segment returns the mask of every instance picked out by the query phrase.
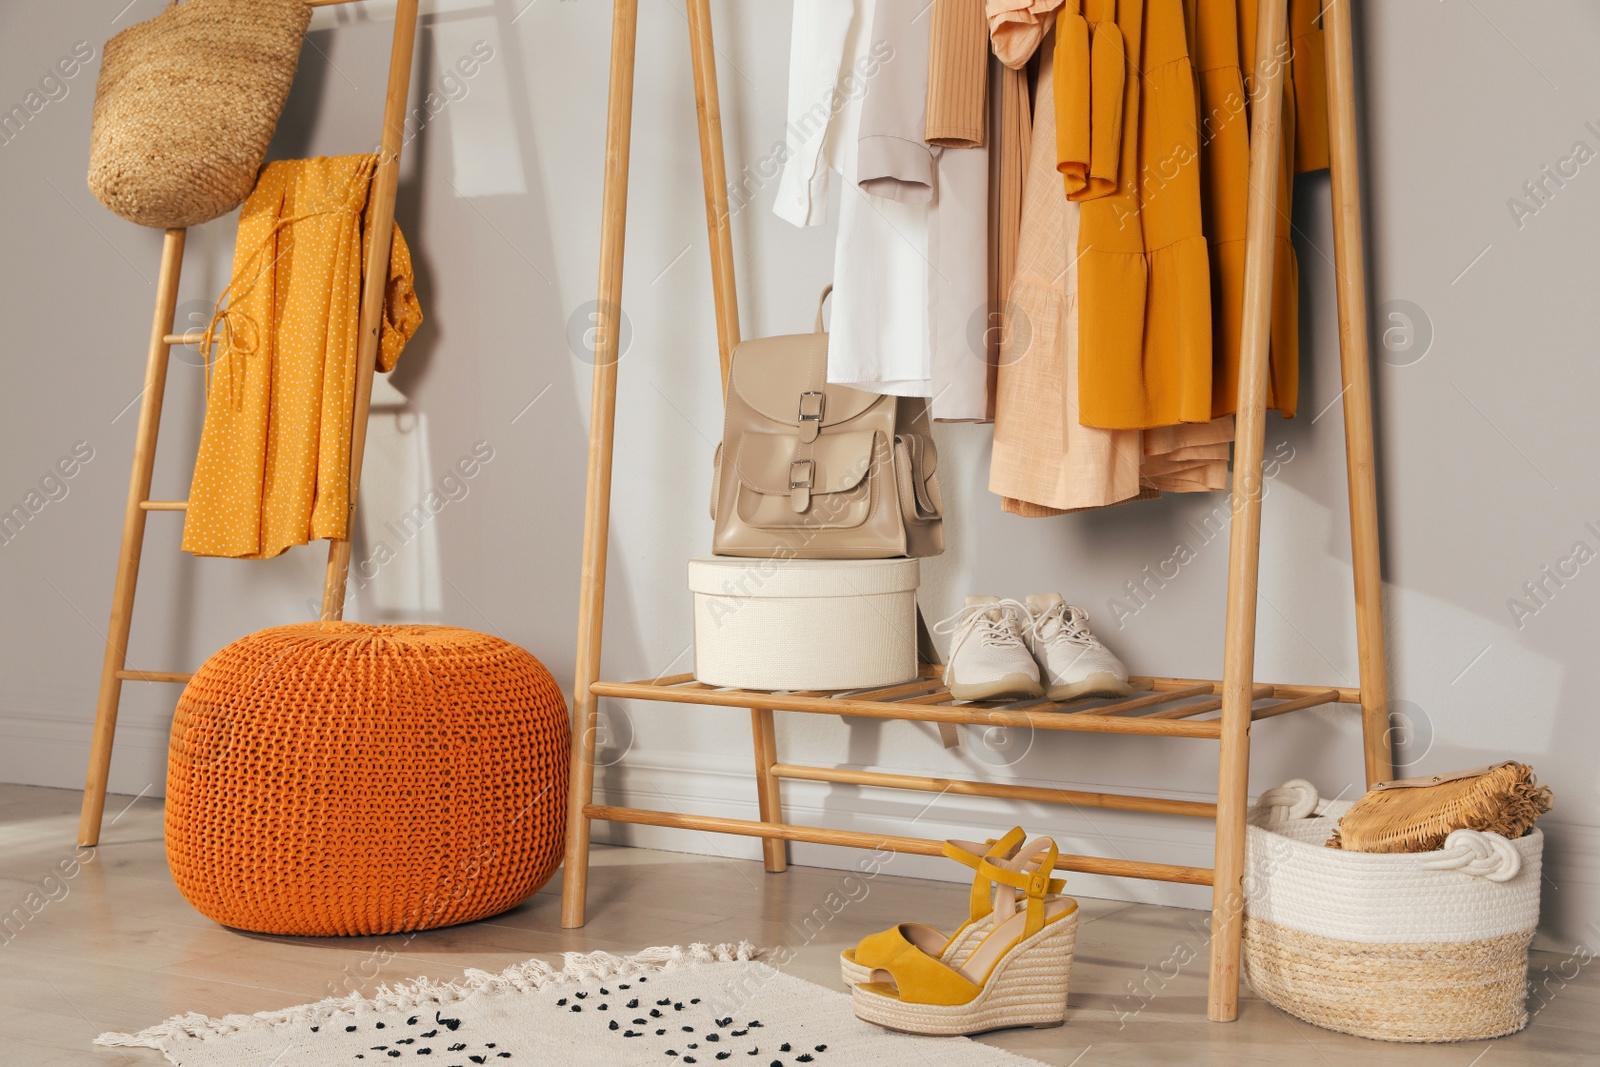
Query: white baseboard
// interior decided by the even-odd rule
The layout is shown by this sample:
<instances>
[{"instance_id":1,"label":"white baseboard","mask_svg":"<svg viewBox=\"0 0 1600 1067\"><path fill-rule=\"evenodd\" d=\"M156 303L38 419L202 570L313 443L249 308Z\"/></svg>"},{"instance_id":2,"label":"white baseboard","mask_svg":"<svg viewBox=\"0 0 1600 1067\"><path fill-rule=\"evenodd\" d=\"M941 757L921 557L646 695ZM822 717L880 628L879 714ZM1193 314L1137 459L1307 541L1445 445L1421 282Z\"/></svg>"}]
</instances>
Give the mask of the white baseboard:
<instances>
[{"instance_id":1,"label":"white baseboard","mask_svg":"<svg viewBox=\"0 0 1600 1067\"><path fill-rule=\"evenodd\" d=\"M66 711L51 709L10 707L0 710L0 781L17 784L76 789L83 787L94 720L93 705L84 710ZM112 794L163 796L171 717L170 710L162 717L145 713L134 701L125 699L116 732L109 785Z\"/></svg>"},{"instance_id":2,"label":"white baseboard","mask_svg":"<svg viewBox=\"0 0 1600 1067\"><path fill-rule=\"evenodd\" d=\"M1581 946L1600 953L1600 827L1561 821L1554 813L1540 820L1546 841L1543 863L1544 888L1542 893L1541 930L1534 947L1567 954Z\"/></svg>"}]
</instances>

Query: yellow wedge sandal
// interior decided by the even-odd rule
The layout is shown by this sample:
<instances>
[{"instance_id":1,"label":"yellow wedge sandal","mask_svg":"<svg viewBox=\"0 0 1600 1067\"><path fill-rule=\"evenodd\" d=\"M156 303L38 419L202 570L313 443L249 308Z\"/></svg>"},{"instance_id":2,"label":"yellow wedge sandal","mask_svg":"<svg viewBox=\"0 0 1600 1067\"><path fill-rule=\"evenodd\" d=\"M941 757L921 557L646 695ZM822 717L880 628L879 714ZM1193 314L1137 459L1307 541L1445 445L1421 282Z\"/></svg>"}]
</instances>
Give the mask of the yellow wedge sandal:
<instances>
[{"instance_id":1,"label":"yellow wedge sandal","mask_svg":"<svg viewBox=\"0 0 1600 1067\"><path fill-rule=\"evenodd\" d=\"M864 939L853 949L841 951L841 976L847 988L870 981L873 970L894 957L903 938L908 938L925 952L954 966L963 964L989 930L995 884L981 869L986 859L1011 859L1025 840L1025 831L1017 826L1002 837L978 843L948 839L943 846L944 855L976 871L970 895L969 917L950 937L926 924L906 923Z\"/></svg>"},{"instance_id":2,"label":"yellow wedge sandal","mask_svg":"<svg viewBox=\"0 0 1600 1067\"><path fill-rule=\"evenodd\" d=\"M1002 1028L1064 1024L1078 913L1077 901L1059 894L1064 882L1050 877L1059 853L1052 839L1042 838L1027 845L1015 859L985 858L979 873L997 884L990 929L960 967L934 957L904 932L907 924L884 934L885 941L875 946L872 981L856 984L851 995L857 1017L894 1030L927 1035L968 1035ZM902 934L892 949L887 935Z\"/></svg>"}]
</instances>

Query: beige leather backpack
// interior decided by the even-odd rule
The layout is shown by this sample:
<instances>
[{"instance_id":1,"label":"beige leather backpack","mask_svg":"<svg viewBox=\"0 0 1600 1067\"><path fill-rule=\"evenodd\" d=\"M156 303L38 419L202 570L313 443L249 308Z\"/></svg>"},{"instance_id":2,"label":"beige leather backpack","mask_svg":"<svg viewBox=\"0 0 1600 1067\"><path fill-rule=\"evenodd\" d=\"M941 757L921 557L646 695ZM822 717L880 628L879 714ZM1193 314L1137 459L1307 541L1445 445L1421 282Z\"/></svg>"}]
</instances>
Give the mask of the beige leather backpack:
<instances>
[{"instance_id":1,"label":"beige leather backpack","mask_svg":"<svg viewBox=\"0 0 1600 1067\"><path fill-rule=\"evenodd\" d=\"M711 509L715 521L713 551L718 555L814 559L863 559L936 555L944 550L941 497L935 472L937 455L929 430L928 399L882 395L826 382L828 334L823 331L820 302L814 333L746 340L733 351L726 399L724 438L716 453Z\"/></svg>"}]
</instances>

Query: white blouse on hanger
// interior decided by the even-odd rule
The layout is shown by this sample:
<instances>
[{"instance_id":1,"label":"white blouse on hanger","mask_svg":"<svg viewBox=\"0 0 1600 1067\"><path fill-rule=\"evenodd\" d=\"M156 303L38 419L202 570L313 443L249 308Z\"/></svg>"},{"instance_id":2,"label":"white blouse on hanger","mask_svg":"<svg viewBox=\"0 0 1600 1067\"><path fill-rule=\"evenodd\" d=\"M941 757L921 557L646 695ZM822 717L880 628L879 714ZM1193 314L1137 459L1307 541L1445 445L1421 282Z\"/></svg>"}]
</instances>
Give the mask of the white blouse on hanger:
<instances>
[{"instance_id":1,"label":"white blouse on hanger","mask_svg":"<svg viewBox=\"0 0 1600 1067\"><path fill-rule=\"evenodd\" d=\"M966 329L972 316L986 312L987 161L983 150L930 151L922 141L929 23L921 0L795 0L788 107L790 153L780 180L775 213L796 225L819 225L826 219L827 169L839 170L844 179L840 195L828 380L886 394L932 397L935 419L982 420L987 376L981 345L975 353ZM897 124L906 143L899 152L873 152L872 187L898 196L876 196L861 189L859 168L863 107L875 86L880 94L873 104L868 133L880 148ZM954 186L941 203L939 184L948 179ZM897 192L895 159L906 163ZM954 155L952 164L930 163ZM926 189L931 168L934 188Z\"/></svg>"}]
</instances>

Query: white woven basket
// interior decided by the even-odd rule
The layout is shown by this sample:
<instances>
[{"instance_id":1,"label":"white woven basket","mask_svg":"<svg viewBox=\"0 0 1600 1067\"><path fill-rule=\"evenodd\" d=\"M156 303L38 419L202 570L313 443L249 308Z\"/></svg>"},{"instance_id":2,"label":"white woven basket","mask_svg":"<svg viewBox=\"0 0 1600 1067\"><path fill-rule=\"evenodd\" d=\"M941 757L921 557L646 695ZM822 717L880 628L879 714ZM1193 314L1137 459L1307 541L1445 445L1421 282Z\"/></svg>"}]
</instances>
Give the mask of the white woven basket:
<instances>
[{"instance_id":1,"label":"white woven basket","mask_svg":"<svg viewBox=\"0 0 1600 1067\"><path fill-rule=\"evenodd\" d=\"M1289 1013L1326 1028L1384 1040L1426 1042L1483 1039L1517 1031L1527 1023L1525 981L1528 945L1538 921L1542 833L1536 829L1517 841L1466 829L1451 834L1444 849L1427 853L1362 854L1324 846L1348 803L1321 801L1310 783L1298 780L1264 794L1252 813L1247 838L1244 969L1255 992Z\"/></svg>"}]
</instances>

